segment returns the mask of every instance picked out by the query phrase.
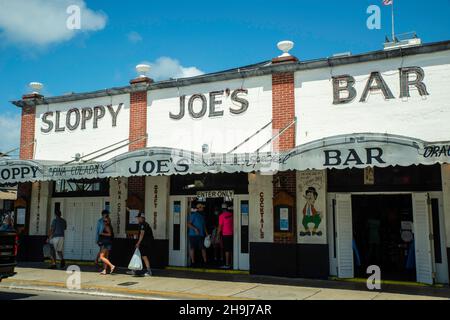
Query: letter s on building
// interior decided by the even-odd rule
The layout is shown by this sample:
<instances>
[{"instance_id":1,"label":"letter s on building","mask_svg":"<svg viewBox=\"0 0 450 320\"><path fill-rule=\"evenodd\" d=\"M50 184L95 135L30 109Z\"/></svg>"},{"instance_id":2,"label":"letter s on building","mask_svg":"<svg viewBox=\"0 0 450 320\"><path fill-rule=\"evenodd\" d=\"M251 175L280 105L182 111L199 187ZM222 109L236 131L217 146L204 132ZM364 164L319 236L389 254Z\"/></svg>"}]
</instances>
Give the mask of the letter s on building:
<instances>
[{"instance_id":1,"label":"letter s on building","mask_svg":"<svg viewBox=\"0 0 450 320\"><path fill-rule=\"evenodd\" d=\"M53 112L51 111L44 113L42 117L42 122L46 124L47 126L47 128L41 127L41 132L44 133L48 133L53 130L54 125L52 121L47 118L49 117L53 117Z\"/></svg>"}]
</instances>

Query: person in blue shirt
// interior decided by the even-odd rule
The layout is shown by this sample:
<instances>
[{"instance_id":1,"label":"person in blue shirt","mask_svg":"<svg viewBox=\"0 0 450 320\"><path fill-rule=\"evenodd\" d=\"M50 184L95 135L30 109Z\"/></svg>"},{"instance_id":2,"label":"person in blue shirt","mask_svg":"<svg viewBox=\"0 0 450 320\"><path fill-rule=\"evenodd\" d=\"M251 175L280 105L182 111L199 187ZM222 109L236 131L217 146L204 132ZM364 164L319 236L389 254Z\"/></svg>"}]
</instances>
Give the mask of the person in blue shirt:
<instances>
[{"instance_id":1,"label":"person in blue shirt","mask_svg":"<svg viewBox=\"0 0 450 320\"><path fill-rule=\"evenodd\" d=\"M99 251L97 255L95 260L95 264L98 266L99 265L99 261L100 255L102 249L103 243L101 243L100 238L101 233L103 233L104 227L104 220L108 218L109 218L109 211L105 209L106 210L103 210L101 214L101 218L97 221L96 230L96 242L99 247Z\"/></svg>"},{"instance_id":2,"label":"person in blue shirt","mask_svg":"<svg viewBox=\"0 0 450 320\"><path fill-rule=\"evenodd\" d=\"M207 264L207 254L206 250L204 246L204 242L205 236L208 236L208 233L205 222L205 218L203 214L204 208L204 204L195 202L190 214L188 224L189 231L188 232L190 248L190 256L192 265L196 265L195 256L196 250L201 250L204 263Z\"/></svg>"}]
</instances>

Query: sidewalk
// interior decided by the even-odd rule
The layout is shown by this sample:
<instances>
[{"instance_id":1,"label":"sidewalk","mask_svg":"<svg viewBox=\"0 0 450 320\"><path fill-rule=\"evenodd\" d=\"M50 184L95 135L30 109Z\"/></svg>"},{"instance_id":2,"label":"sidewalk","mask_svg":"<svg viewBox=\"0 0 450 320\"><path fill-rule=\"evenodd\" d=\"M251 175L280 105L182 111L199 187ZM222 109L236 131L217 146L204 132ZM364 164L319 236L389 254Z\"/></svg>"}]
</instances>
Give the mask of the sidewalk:
<instances>
[{"instance_id":1,"label":"sidewalk","mask_svg":"<svg viewBox=\"0 0 450 320\"><path fill-rule=\"evenodd\" d=\"M125 270L119 270L116 275L101 276L92 266L81 266L81 289L83 293L111 295L121 295L134 296L138 298L161 299L224 299L304 300L411 300L450 299L450 287L443 288L412 286L400 286L386 285L382 286L382 291L368 291L364 284L333 281L294 279L246 275L202 273L173 270L155 270L153 277L137 277L124 274ZM66 282L68 275L64 270L48 270L46 264L22 264L17 269L17 275L1 282L0 287L5 289L37 288L41 290L56 291L66 290Z\"/></svg>"}]
</instances>

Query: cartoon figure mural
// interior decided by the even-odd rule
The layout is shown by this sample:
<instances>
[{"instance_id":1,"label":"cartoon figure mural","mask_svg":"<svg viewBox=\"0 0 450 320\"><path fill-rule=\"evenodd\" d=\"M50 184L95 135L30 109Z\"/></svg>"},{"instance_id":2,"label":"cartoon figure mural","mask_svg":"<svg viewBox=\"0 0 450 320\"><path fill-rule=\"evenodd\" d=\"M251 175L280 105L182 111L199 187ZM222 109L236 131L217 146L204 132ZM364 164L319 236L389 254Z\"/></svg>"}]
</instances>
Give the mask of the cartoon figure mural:
<instances>
[{"instance_id":1,"label":"cartoon figure mural","mask_svg":"<svg viewBox=\"0 0 450 320\"><path fill-rule=\"evenodd\" d=\"M322 220L321 216L321 212L317 211L315 207L315 203L318 197L318 193L314 187L309 187L305 192L304 198L306 199L306 203L303 209L303 215L302 224L305 230L300 232L301 237L314 235L318 236L322 236L322 231L318 231L318 229ZM310 229L310 224L315 224L311 233Z\"/></svg>"}]
</instances>

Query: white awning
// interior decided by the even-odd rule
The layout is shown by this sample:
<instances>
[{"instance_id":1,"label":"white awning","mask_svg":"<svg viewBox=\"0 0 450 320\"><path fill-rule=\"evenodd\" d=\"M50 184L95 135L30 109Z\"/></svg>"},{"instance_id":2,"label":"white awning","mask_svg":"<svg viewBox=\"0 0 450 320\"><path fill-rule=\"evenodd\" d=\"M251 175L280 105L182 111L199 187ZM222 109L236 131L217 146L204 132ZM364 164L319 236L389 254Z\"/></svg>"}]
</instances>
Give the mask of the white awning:
<instances>
[{"instance_id":1,"label":"white awning","mask_svg":"<svg viewBox=\"0 0 450 320\"><path fill-rule=\"evenodd\" d=\"M385 134L362 133L337 136L323 139L298 146L291 150L282 153L270 152L266 153L218 154L204 154L177 149L158 147L153 147L125 153L104 162L93 162L65 164L58 162L53 162L22 160L6 160L0 161L0 183L12 183L32 181L39 181L140 176L149 176L183 174L254 172L274 173L278 171L338 168L336 169L354 168L420 165L418 164L430 165L438 163L450 163L450 142L427 142L407 137Z\"/></svg>"}]
</instances>

